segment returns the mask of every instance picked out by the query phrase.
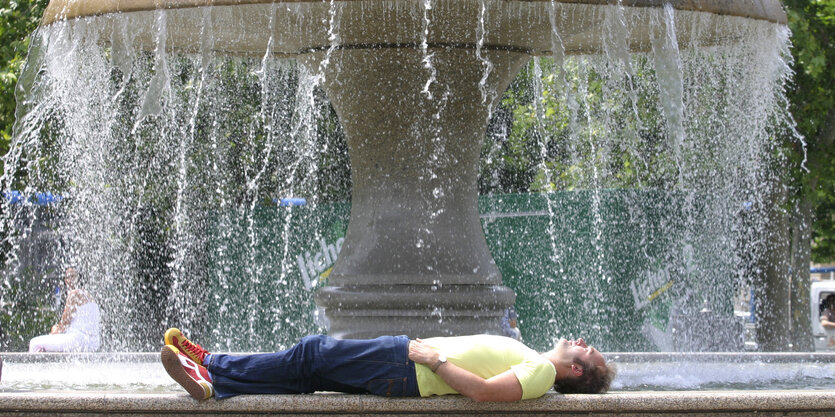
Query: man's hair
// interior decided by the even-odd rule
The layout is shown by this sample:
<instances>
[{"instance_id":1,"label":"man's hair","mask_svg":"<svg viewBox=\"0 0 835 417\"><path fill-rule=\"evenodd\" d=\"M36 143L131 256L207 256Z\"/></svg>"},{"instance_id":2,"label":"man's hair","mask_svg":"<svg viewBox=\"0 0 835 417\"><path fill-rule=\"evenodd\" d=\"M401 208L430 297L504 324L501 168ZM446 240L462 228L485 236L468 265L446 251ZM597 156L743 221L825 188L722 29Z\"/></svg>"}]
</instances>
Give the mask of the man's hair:
<instances>
[{"instance_id":1,"label":"man's hair","mask_svg":"<svg viewBox=\"0 0 835 417\"><path fill-rule=\"evenodd\" d=\"M616 373L616 368L610 364L606 364L602 368L578 359L574 362L583 369L583 374L577 377L555 380L554 389L559 392L564 394L583 393L590 394L607 392Z\"/></svg>"}]
</instances>

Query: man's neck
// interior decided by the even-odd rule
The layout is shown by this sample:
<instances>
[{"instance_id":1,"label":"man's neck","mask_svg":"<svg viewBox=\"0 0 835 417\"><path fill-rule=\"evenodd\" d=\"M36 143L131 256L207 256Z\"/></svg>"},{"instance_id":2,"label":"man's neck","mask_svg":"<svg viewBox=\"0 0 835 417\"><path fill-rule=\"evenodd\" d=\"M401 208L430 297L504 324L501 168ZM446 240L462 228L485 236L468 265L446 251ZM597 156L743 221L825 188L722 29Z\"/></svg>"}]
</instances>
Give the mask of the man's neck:
<instances>
[{"instance_id":1,"label":"man's neck","mask_svg":"<svg viewBox=\"0 0 835 417\"><path fill-rule=\"evenodd\" d=\"M570 363L567 367L562 362L558 354L553 350L547 352L541 353L541 356L550 362L554 368L556 372L556 377L559 378L562 376L568 375L568 371L570 370Z\"/></svg>"}]
</instances>

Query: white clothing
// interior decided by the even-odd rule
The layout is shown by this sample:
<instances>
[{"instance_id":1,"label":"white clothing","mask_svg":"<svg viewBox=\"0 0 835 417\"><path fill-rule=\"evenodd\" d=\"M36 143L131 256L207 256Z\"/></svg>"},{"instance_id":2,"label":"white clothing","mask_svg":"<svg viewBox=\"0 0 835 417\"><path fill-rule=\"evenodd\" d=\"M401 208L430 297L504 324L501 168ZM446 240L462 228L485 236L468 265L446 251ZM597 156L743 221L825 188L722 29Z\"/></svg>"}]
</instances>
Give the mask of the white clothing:
<instances>
[{"instance_id":1,"label":"white clothing","mask_svg":"<svg viewBox=\"0 0 835 417\"><path fill-rule=\"evenodd\" d=\"M98 350L100 343L100 311L98 305L94 302L89 302L77 307L71 322L64 333L39 336L30 340L29 352L92 352Z\"/></svg>"},{"instance_id":2,"label":"white clothing","mask_svg":"<svg viewBox=\"0 0 835 417\"><path fill-rule=\"evenodd\" d=\"M100 311L97 303L91 301L78 307L77 308L69 325L66 331L67 333L74 332L81 333L89 337L95 337L97 340L99 335L100 315Z\"/></svg>"}]
</instances>

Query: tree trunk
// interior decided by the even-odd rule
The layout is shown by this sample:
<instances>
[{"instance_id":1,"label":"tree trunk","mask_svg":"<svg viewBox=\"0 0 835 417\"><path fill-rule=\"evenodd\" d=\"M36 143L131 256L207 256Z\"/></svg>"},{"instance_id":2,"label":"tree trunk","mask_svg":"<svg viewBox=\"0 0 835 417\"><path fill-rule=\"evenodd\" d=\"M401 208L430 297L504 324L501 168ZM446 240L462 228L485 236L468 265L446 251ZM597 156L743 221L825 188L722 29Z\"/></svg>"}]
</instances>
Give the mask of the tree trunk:
<instances>
[{"instance_id":1,"label":"tree trunk","mask_svg":"<svg viewBox=\"0 0 835 417\"><path fill-rule=\"evenodd\" d=\"M814 351L814 346L811 328L810 307L810 291L809 268L811 257L811 238L812 202L807 195L799 201L797 208L792 216L792 233L791 252L792 258L791 289L791 328L790 335L792 343L792 351Z\"/></svg>"},{"instance_id":2,"label":"tree trunk","mask_svg":"<svg viewBox=\"0 0 835 417\"><path fill-rule=\"evenodd\" d=\"M768 206L764 208L764 214L767 219L767 227L763 232L765 236L763 253L758 262L755 288L757 300L757 338L760 351L785 351L789 349L790 315L790 286L789 265L790 253L788 215L782 207L786 197L785 187L781 184L776 184L773 188L772 195L766 201Z\"/></svg>"}]
</instances>

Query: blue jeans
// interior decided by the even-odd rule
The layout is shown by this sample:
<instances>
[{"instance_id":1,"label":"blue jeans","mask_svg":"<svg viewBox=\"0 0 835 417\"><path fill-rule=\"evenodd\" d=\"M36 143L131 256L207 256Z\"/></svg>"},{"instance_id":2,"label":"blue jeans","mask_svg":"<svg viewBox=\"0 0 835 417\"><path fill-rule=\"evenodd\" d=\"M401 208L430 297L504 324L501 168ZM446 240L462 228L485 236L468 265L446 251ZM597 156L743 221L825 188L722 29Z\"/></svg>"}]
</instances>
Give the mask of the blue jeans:
<instances>
[{"instance_id":1,"label":"blue jeans","mask_svg":"<svg viewBox=\"0 0 835 417\"><path fill-rule=\"evenodd\" d=\"M287 350L281 352L241 356L212 354L207 367L211 375L216 398L220 399L241 394L276 394L309 393L317 391L334 391L348 393L370 393L382 396L419 396L414 362L408 359L408 348L409 338L405 336L387 336L366 340L339 340L321 335L304 337L299 343Z\"/></svg>"}]
</instances>

